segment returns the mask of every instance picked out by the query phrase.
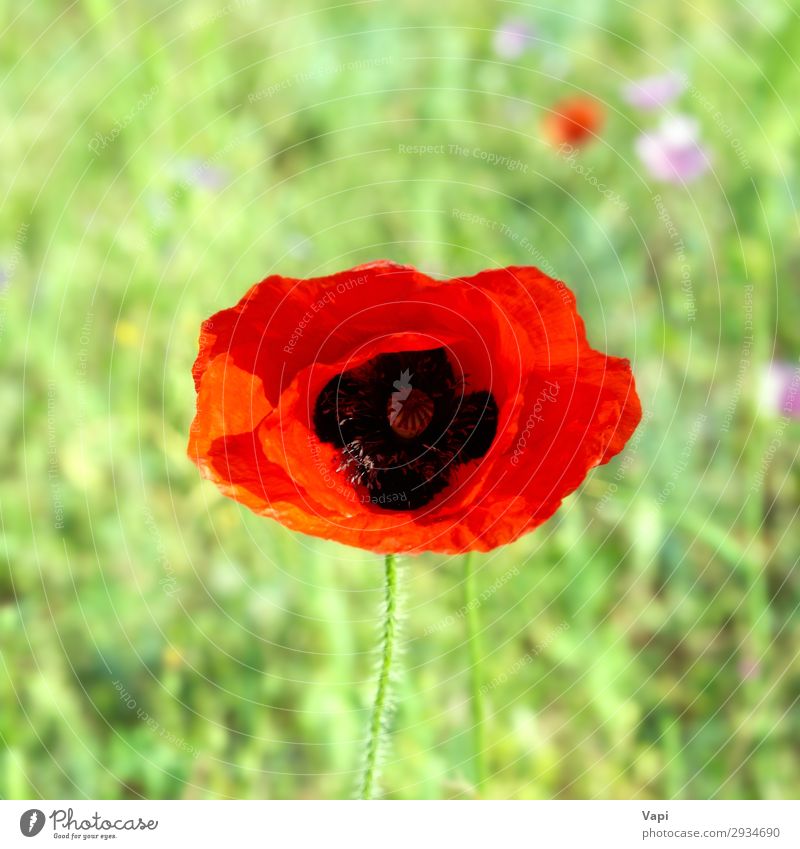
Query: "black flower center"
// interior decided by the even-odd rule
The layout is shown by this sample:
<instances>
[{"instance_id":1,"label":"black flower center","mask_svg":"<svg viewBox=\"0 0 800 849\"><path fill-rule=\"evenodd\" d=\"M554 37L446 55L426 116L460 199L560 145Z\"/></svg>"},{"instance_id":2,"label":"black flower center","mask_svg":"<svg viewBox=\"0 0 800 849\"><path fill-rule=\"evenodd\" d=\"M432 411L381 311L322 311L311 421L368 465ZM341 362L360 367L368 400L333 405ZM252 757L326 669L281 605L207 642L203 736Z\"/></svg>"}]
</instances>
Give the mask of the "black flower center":
<instances>
[{"instance_id":1,"label":"black flower center","mask_svg":"<svg viewBox=\"0 0 800 849\"><path fill-rule=\"evenodd\" d=\"M457 380L444 348L423 351L409 351L378 355L359 367L344 372L331 379L319 394L314 409L314 427L320 440L341 449L341 463L337 470L345 475L353 486L364 490L364 497L377 506L392 510L412 510L425 506L448 485L454 469L460 464L483 457L496 435L498 407L490 391L467 392L463 381Z\"/></svg>"}]
</instances>

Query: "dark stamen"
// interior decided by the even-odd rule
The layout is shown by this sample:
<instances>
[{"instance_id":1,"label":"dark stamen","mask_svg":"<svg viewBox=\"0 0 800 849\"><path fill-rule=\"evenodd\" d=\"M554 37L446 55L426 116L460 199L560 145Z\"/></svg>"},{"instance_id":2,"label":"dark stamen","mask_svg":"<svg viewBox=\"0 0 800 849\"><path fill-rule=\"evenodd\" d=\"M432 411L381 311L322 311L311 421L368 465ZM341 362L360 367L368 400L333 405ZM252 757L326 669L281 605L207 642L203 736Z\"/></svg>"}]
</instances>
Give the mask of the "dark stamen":
<instances>
[{"instance_id":1,"label":"dark stamen","mask_svg":"<svg viewBox=\"0 0 800 849\"><path fill-rule=\"evenodd\" d=\"M464 383L456 379L444 348L378 355L361 366L342 373L331 379L317 397L314 414L314 427L319 439L341 449L341 462L339 467L353 486L362 490L364 499L386 510L412 510L425 506L448 485L453 470L459 464L482 457L488 450L496 434L498 411L493 395L488 391L465 393Z\"/></svg>"}]
</instances>

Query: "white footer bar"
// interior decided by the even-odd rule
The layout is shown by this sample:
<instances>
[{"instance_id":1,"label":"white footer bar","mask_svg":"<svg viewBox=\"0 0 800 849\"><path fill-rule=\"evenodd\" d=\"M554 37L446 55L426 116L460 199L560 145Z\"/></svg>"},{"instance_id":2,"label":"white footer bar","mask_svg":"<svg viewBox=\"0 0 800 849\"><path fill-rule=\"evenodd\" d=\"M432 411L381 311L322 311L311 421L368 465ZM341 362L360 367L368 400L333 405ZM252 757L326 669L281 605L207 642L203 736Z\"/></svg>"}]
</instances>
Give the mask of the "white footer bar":
<instances>
[{"instance_id":1,"label":"white footer bar","mask_svg":"<svg viewBox=\"0 0 800 849\"><path fill-rule=\"evenodd\" d=\"M594 801L462 801L445 802L255 801L0 801L0 843L1 847L78 844L162 847L221 846L225 849L236 847L289 847L346 846L355 849L423 849L455 846L459 849L527 849L573 847L590 849L652 847L783 849L800 847L800 801L689 801L667 802Z\"/></svg>"}]
</instances>

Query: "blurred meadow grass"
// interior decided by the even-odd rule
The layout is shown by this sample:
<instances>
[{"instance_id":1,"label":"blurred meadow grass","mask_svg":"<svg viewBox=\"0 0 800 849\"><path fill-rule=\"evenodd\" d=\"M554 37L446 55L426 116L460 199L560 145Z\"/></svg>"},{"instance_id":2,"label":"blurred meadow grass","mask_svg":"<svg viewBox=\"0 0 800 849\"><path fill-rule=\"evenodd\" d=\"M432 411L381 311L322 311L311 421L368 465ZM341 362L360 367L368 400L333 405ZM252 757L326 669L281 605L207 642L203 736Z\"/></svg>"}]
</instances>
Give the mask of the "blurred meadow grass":
<instances>
[{"instance_id":1,"label":"blurred meadow grass","mask_svg":"<svg viewBox=\"0 0 800 849\"><path fill-rule=\"evenodd\" d=\"M499 798L784 798L800 794L800 714L797 423L762 403L764 368L775 358L797 366L800 259L797 210L800 18L791 3L763 0L756 6L712 0L645 8L584 0L565 7L474 2L263 5L253 2L167 4L44 1L0 12L1 211L0 246L0 439L0 796L7 798L349 798L357 782L373 689L383 578L381 558L287 532L221 497L184 456L195 397L190 376L200 321L272 271L306 278L385 256L446 277L509 264L538 264L573 287L593 346L632 360L646 417L625 453L600 470L537 532L477 560L490 779L480 795ZM382 787L391 799L474 796L461 559L427 555L403 560L402 671L398 675ZM668 110L697 118L713 167L691 185L657 184L634 154L635 138L659 120L624 103L619 91L631 80L670 69L686 72L691 87ZM541 139L541 120L556 99L587 93L605 105L606 123L599 137L571 161ZM526 19L539 36L513 61L495 53L493 34L508 14ZM431 144L444 152L408 152Z\"/></svg>"}]
</instances>

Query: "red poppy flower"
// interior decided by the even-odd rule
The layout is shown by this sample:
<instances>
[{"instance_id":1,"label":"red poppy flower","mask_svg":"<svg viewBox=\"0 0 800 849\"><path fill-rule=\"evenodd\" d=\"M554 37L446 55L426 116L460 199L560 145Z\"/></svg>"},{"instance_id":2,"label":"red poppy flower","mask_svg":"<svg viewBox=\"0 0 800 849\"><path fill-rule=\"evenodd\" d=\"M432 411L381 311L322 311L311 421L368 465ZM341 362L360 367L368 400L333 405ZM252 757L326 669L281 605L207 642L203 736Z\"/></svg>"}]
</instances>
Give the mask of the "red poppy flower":
<instances>
[{"instance_id":1,"label":"red poppy flower","mask_svg":"<svg viewBox=\"0 0 800 849\"><path fill-rule=\"evenodd\" d=\"M580 146L592 140L599 132L604 122L604 112L602 106L595 100L584 97L574 97L557 102L545 117L543 127L546 137L555 145L567 144L574 146Z\"/></svg>"},{"instance_id":2,"label":"red poppy flower","mask_svg":"<svg viewBox=\"0 0 800 849\"><path fill-rule=\"evenodd\" d=\"M436 281L413 268L380 261L325 277L303 280L272 275L254 286L235 307L219 312L202 325L199 354L193 369L198 409L190 434L189 455L224 494L292 529L382 553L487 550L512 541L547 520L593 468L620 452L642 415L628 361L599 353L588 346L573 294L562 284L530 266L488 270L471 277Z\"/></svg>"}]
</instances>

